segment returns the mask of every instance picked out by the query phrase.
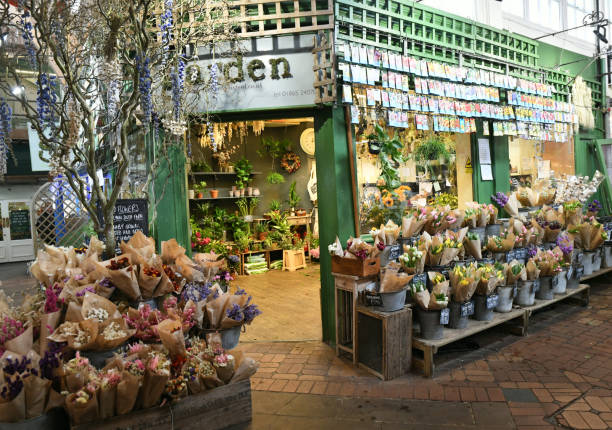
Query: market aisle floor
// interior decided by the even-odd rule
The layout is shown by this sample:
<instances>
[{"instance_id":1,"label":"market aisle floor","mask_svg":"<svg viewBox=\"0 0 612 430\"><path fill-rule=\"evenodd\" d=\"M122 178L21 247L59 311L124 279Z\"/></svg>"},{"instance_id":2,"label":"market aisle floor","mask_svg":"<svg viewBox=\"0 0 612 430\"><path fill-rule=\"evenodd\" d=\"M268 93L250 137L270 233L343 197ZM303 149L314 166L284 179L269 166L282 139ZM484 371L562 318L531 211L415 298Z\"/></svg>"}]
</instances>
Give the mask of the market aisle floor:
<instances>
[{"instance_id":1,"label":"market aisle floor","mask_svg":"<svg viewBox=\"0 0 612 430\"><path fill-rule=\"evenodd\" d=\"M249 326L241 337L241 342L258 341L293 341L320 340L322 335L320 304L320 277L319 264L309 263L307 267L293 272L274 270L261 274L246 276L240 276L232 282L232 286L238 286L245 289L254 298L254 302L259 306L263 313Z\"/></svg>"},{"instance_id":2,"label":"market aisle floor","mask_svg":"<svg viewBox=\"0 0 612 430\"><path fill-rule=\"evenodd\" d=\"M264 342L244 344L239 347L260 362L260 369L251 381L255 392L253 430L295 428L390 428L459 429L475 428L497 430L512 428L536 430L561 428L584 429L612 429L612 278L601 280L607 284L593 285L590 304L587 308L568 301L560 303L534 315L531 320L529 336L523 337L511 336L501 328L494 328L464 342L441 349L436 358L436 376L431 380L414 373L391 381L383 382L335 356L334 350L321 342ZM288 392L288 397L268 395ZM422 408L428 411L426 417L421 414ZM274 402L283 403L275 409Z\"/></svg>"}]
</instances>

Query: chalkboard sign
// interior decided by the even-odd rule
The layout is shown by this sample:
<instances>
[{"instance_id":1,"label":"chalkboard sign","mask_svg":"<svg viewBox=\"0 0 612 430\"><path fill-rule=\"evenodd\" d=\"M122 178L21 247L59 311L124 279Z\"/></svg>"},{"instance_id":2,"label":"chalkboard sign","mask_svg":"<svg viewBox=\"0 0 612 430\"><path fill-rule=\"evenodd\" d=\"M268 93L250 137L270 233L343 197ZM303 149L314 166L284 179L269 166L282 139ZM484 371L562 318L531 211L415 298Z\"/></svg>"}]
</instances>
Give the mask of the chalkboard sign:
<instances>
[{"instance_id":1,"label":"chalkboard sign","mask_svg":"<svg viewBox=\"0 0 612 430\"><path fill-rule=\"evenodd\" d=\"M461 317L464 317L473 315L475 310L473 301L468 301L470 302L462 303L460 307Z\"/></svg>"},{"instance_id":2,"label":"chalkboard sign","mask_svg":"<svg viewBox=\"0 0 612 430\"><path fill-rule=\"evenodd\" d=\"M402 253L402 248L399 244L395 244L388 247L390 248L389 253L389 261L397 261L397 260Z\"/></svg>"},{"instance_id":3,"label":"chalkboard sign","mask_svg":"<svg viewBox=\"0 0 612 430\"><path fill-rule=\"evenodd\" d=\"M381 306L383 305L382 301L382 297L379 294L370 292L366 292L365 295L365 301L367 306Z\"/></svg>"},{"instance_id":4,"label":"chalkboard sign","mask_svg":"<svg viewBox=\"0 0 612 430\"><path fill-rule=\"evenodd\" d=\"M10 234L11 240L18 240L31 239L30 214L29 210L25 209L20 210L12 210L9 212L10 224Z\"/></svg>"},{"instance_id":5,"label":"chalkboard sign","mask_svg":"<svg viewBox=\"0 0 612 430\"><path fill-rule=\"evenodd\" d=\"M491 309L495 308L498 304L499 298L497 294L495 294L487 297L486 302L486 307L487 309Z\"/></svg>"},{"instance_id":6,"label":"chalkboard sign","mask_svg":"<svg viewBox=\"0 0 612 430\"><path fill-rule=\"evenodd\" d=\"M449 320L450 310L447 308L443 309L442 309L440 313L440 323L441 325L445 325L449 323Z\"/></svg>"},{"instance_id":7,"label":"chalkboard sign","mask_svg":"<svg viewBox=\"0 0 612 430\"><path fill-rule=\"evenodd\" d=\"M137 232L141 230L143 234L148 235L148 201L145 199L117 199L113 213L114 231L116 246L116 252L120 252L119 245L122 241L127 242Z\"/></svg>"}]
</instances>

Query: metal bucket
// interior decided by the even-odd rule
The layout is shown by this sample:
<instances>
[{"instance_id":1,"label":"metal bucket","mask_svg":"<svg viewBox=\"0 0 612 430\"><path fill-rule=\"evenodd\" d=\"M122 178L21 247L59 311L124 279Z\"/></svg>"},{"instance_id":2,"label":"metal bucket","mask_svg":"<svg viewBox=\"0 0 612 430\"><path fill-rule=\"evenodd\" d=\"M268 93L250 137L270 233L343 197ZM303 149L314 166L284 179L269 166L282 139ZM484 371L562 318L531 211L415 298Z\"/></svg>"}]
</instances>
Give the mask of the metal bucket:
<instances>
[{"instance_id":1,"label":"metal bucket","mask_svg":"<svg viewBox=\"0 0 612 430\"><path fill-rule=\"evenodd\" d=\"M487 300L488 296L480 295L475 295L473 296L475 310L474 317L477 321L491 321L493 318L493 312L495 307L488 308L487 304Z\"/></svg>"},{"instance_id":2,"label":"metal bucket","mask_svg":"<svg viewBox=\"0 0 612 430\"><path fill-rule=\"evenodd\" d=\"M503 252L499 253L493 253L493 258L496 262L505 263L507 258L507 254L506 252Z\"/></svg>"},{"instance_id":3,"label":"metal bucket","mask_svg":"<svg viewBox=\"0 0 612 430\"><path fill-rule=\"evenodd\" d=\"M501 231L501 224L490 224L485 227L485 239L491 236L499 236Z\"/></svg>"},{"instance_id":4,"label":"metal bucket","mask_svg":"<svg viewBox=\"0 0 612 430\"><path fill-rule=\"evenodd\" d=\"M602 261L602 252L601 248L595 251L593 258L593 272L597 272L601 269Z\"/></svg>"},{"instance_id":5,"label":"metal bucket","mask_svg":"<svg viewBox=\"0 0 612 430\"><path fill-rule=\"evenodd\" d=\"M517 283L517 293L514 299L515 303L520 306L530 306L534 304L535 300L535 281L525 281L519 280Z\"/></svg>"},{"instance_id":6,"label":"metal bucket","mask_svg":"<svg viewBox=\"0 0 612 430\"><path fill-rule=\"evenodd\" d=\"M604 268L608 268L612 267L612 245L608 245L603 248L603 259L602 264Z\"/></svg>"},{"instance_id":7,"label":"metal bucket","mask_svg":"<svg viewBox=\"0 0 612 430\"><path fill-rule=\"evenodd\" d=\"M554 276L545 276L540 278L540 289L536 293L536 298L539 300L551 300L554 298L553 287L553 282Z\"/></svg>"},{"instance_id":8,"label":"metal bucket","mask_svg":"<svg viewBox=\"0 0 612 430\"><path fill-rule=\"evenodd\" d=\"M497 288L498 300L498 304L495 309L496 312L504 313L511 312L513 303L516 292L516 283L515 285L505 286L500 286Z\"/></svg>"},{"instance_id":9,"label":"metal bucket","mask_svg":"<svg viewBox=\"0 0 612 430\"><path fill-rule=\"evenodd\" d=\"M400 291L388 293L379 293L382 301L382 305L380 308L381 311L386 312L391 312L400 310L404 307L406 300L406 289Z\"/></svg>"},{"instance_id":10,"label":"metal bucket","mask_svg":"<svg viewBox=\"0 0 612 430\"><path fill-rule=\"evenodd\" d=\"M572 267L572 272L567 281L567 289L573 289L577 288L580 284L580 279L583 275L583 270L582 265L576 264L575 263Z\"/></svg>"},{"instance_id":11,"label":"metal bucket","mask_svg":"<svg viewBox=\"0 0 612 430\"><path fill-rule=\"evenodd\" d=\"M486 227L477 227L473 228L469 228L469 233L473 233L478 235L482 244L484 244L486 235L485 233Z\"/></svg>"},{"instance_id":12,"label":"metal bucket","mask_svg":"<svg viewBox=\"0 0 612 430\"><path fill-rule=\"evenodd\" d=\"M201 330L205 333L220 333L221 337L222 345L223 349L230 350L234 348L238 345L243 326L237 326L227 329L219 330L209 329Z\"/></svg>"},{"instance_id":13,"label":"metal bucket","mask_svg":"<svg viewBox=\"0 0 612 430\"><path fill-rule=\"evenodd\" d=\"M448 328L457 329L462 329L467 327L469 315L461 316L461 309L463 304L457 302L451 301L449 303L449 323L447 326Z\"/></svg>"},{"instance_id":14,"label":"metal bucket","mask_svg":"<svg viewBox=\"0 0 612 430\"><path fill-rule=\"evenodd\" d=\"M584 275L587 276L592 274L593 272L593 268L594 252L591 251L589 252L584 251L583 256L582 263L584 270Z\"/></svg>"},{"instance_id":15,"label":"metal bucket","mask_svg":"<svg viewBox=\"0 0 612 430\"><path fill-rule=\"evenodd\" d=\"M558 272L556 283L553 288L553 294L564 294L566 293L567 285L567 270L564 270L559 273Z\"/></svg>"},{"instance_id":16,"label":"metal bucket","mask_svg":"<svg viewBox=\"0 0 612 430\"><path fill-rule=\"evenodd\" d=\"M420 337L424 339L434 340L437 339L441 339L443 336L443 327L440 323L440 315L441 311L439 310L426 311L420 308L418 308L417 314L419 319L420 327Z\"/></svg>"}]
</instances>

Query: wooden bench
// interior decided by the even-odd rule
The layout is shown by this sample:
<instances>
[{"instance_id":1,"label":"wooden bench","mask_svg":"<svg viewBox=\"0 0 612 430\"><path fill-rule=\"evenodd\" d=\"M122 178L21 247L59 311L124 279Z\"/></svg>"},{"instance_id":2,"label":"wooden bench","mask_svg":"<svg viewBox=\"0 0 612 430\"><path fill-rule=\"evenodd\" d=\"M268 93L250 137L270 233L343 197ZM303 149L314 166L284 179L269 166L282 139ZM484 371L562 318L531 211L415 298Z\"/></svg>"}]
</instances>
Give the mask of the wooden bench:
<instances>
[{"instance_id":1,"label":"wooden bench","mask_svg":"<svg viewBox=\"0 0 612 430\"><path fill-rule=\"evenodd\" d=\"M583 306L587 306L589 302L590 292L590 285L586 284L580 284L576 289L567 289L565 294L555 294L554 298L550 300L540 300L536 299L534 305L522 308L527 314L525 330L527 332L529 318L534 312L566 299L578 296Z\"/></svg>"}]
</instances>

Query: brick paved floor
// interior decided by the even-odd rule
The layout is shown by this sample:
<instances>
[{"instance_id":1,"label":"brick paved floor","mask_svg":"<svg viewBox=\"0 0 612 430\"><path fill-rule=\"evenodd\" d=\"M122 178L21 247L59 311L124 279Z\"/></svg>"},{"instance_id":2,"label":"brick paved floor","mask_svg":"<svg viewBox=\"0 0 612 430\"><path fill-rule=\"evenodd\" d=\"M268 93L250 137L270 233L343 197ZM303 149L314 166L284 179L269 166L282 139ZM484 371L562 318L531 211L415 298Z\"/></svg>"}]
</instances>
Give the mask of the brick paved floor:
<instances>
[{"instance_id":1,"label":"brick paved floor","mask_svg":"<svg viewBox=\"0 0 612 430\"><path fill-rule=\"evenodd\" d=\"M479 403L493 404L498 402L506 405L516 428L533 430L559 428L594 429L612 428L612 288L604 285L593 285L590 305L586 308L573 303L560 303L533 316L530 326L530 334L524 338L506 334L502 329L493 329L471 338L469 342L440 351L436 359L438 364L435 378L427 379L415 373L391 381L383 382L335 355L334 350L322 342L298 342L252 343L240 344L242 349L261 362L260 369L253 379L253 389L258 391L332 396L336 398L391 399L470 403L472 408ZM475 343L480 347L473 349Z\"/></svg>"}]
</instances>

